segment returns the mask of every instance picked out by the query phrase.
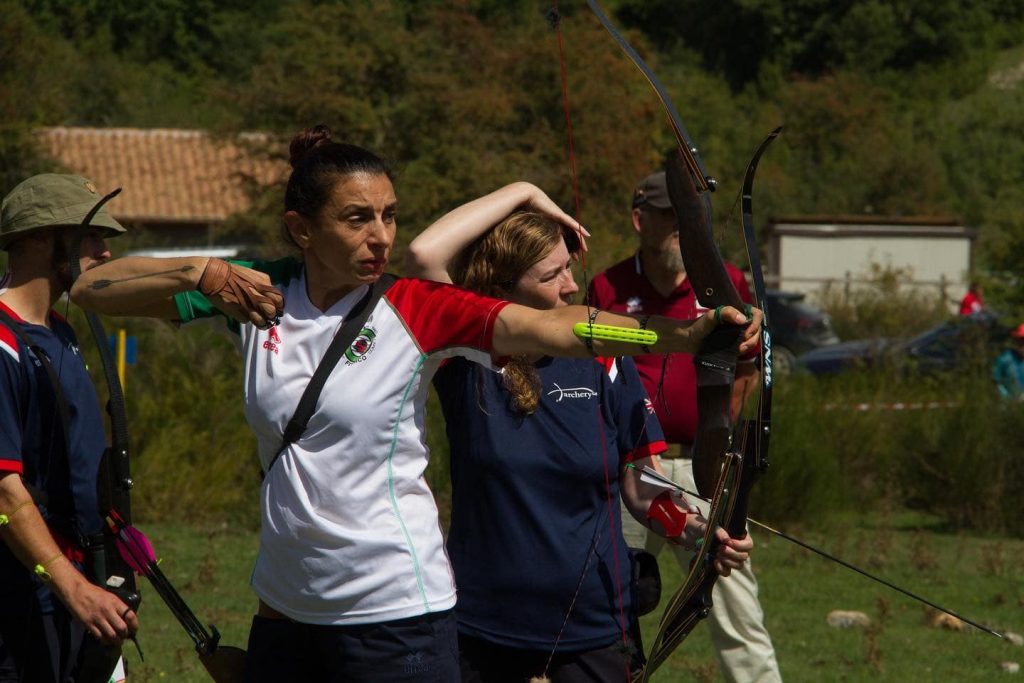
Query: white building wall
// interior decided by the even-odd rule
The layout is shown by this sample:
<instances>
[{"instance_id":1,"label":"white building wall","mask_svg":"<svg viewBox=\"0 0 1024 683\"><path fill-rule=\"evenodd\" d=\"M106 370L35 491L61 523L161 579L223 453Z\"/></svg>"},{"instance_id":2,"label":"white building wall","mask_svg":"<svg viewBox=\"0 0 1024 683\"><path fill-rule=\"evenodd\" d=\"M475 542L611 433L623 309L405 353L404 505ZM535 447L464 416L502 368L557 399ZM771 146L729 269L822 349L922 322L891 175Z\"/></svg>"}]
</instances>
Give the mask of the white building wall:
<instances>
[{"instance_id":1,"label":"white building wall","mask_svg":"<svg viewBox=\"0 0 1024 683\"><path fill-rule=\"evenodd\" d=\"M855 287L869 284L878 270L898 270L913 286L930 288L937 293L943 291L948 299L958 299L966 290L971 274L971 255L974 231L958 226L940 226L840 224L790 224L779 222L773 228L769 279L770 285L784 290L803 292L813 299L827 287Z\"/></svg>"}]
</instances>

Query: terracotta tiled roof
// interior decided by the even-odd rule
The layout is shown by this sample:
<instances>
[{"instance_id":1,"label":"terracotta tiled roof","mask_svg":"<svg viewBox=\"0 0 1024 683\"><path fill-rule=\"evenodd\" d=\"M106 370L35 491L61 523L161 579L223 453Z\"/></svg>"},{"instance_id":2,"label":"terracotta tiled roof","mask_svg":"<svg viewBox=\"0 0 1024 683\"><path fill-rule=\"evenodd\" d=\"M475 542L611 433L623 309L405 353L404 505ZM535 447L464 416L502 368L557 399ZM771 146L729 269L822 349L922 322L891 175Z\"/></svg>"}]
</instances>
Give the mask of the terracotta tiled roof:
<instances>
[{"instance_id":1,"label":"terracotta tiled roof","mask_svg":"<svg viewBox=\"0 0 1024 683\"><path fill-rule=\"evenodd\" d=\"M103 193L119 186L125 189L108 207L114 217L126 221L167 222L215 222L224 220L230 214L247 209L250 203L244 189L243 176L250 176L263 185L286 179L286 162L253 158L246 146L266 140L261 134L244 134L232 141L212 137L203 131L163 129L53 127L37 129L37 133L44 149L72 171L89 177Z\"/></svg>"}]
</instances>

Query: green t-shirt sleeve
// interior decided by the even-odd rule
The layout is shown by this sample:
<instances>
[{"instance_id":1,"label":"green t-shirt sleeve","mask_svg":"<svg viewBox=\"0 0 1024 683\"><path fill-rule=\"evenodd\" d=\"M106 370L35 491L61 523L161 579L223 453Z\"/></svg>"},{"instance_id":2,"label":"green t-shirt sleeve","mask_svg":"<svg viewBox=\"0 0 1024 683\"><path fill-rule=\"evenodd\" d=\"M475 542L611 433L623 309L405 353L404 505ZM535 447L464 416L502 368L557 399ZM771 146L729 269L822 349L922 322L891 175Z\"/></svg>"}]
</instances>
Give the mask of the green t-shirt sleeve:
<instances>
[{"instance_id":1,"label":"green t-shirt sleeve","mask_svg":"<svg viewBox=\"0 0 1024 683\"><path fill-rule=\"evenodd\" d=\"M240 328L240 323L225 314L211 303L206 296L197 291L189 291L177 294L173 297L180 322L184 324L196 320L214 317L222 317L226 319L229 327L232 331L237 333ZM230 263L253 269L268 274L273 284L283 284L301 273L301 263L293 258L286 258L276 261L261 261L226 259Z\"/></svg>"}]
</instances>

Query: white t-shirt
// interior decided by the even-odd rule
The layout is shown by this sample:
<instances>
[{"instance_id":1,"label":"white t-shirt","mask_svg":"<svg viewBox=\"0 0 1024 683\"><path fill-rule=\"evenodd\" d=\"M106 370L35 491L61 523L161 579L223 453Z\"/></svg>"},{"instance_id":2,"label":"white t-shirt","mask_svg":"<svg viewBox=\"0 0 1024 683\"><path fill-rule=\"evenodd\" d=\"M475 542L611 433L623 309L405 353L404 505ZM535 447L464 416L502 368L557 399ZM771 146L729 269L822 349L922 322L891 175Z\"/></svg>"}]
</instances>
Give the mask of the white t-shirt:
<instances>
[{"instance_id":1,"label":"white t-shirt","mask_svg":"<svg viewBox=\"0 0 1024 683\"><path fill-rule=\"evenodd\" d=\"M354 624L390 621L453 608L456 589L433 498L424 475L429 455L425 439L425 408L430 380L444 358L462 356L489 366L494 319L507 302L486 298L447 285L412 279L399 279L376 305L360 334L328 378L305 433L285 450L265 479L261 491L262 526L260 548L252 578L253 588L263 602L298 622L316 624ZM245 367L245 415L258 440L261 463L265 469L280 449L284 428L341 322L368 289L362 285L322 313L308 299L303 271L291 262L245 264L267 272L286 298L281 323L267 331L245 324L240 331ZM190 293L177 297L183 320L204 316L210 309L201 295Z\"/></svg>"}]
</instances>

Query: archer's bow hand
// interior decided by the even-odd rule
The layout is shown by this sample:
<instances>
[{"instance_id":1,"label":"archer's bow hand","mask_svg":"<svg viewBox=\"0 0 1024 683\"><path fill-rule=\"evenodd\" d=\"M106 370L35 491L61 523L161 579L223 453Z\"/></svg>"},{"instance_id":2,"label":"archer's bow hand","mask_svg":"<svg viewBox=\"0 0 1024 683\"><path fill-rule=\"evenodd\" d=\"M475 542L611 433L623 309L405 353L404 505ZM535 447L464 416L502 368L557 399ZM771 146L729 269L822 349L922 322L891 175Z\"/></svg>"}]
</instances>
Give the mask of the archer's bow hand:
<instances>
[{"instance_id":1,"label":"archer's bow hand","mask_svg":"<svg viewBox=\"0 0 1024 683\"><path fill-rule=\"evenodd\" d=\"M62 558L53 564L46 576L52 575L52 588L77 621L83 625L86 631L104 645L121 645L125 639L133 637L140 625L136 613L117 596L106 590L90 583L68 562Z\"/></svg>"},{"instance_id":2,"label":"archer's bow hand","mask_svg":"<svg viewBox=\"0 0 1024 683\"><path fill-rule=\"evenodd\" d=\"M750 311L749 322L747 322L743 333L741 337L741 342L738 353L743 354L757 349L761 340L761 333L764 315L761 309L751 307Z\"/></svg>"},{"instance_id":3,"label":"archer's bow hand","mask_svg":"<svg viewBox=\"0 0 1024 683\"><path fill-rule=\"evenodd\" d=\"M211 257L200 279L197 289L209 299L216 306L236 320L243 323L251 323L259 328L264 329L276 324L283 310L284 302L282 294L272 285L267 274Z\"/></svg>"},{"instance_id":4,"label":"archer's bow hand","mask_svg":"<svg viewBox=\"0 0 1024 683\"><path fill-rule=\"evenodd\" d=\"M727 578L733 569L739 569L749 558L749 554L753 547L753 542L749 534L741 539L732 538L725 529L719 527L716 531L715 538L714 565L716 573Z\"/></svg>"},{"instance_id":5,"label":"archer's bow hand","mask_svg":"<svg viewBox=\"0 0 1024 683\"><path fill-rule=\"evenodd\" d=\"M730 325L743 326L743 331L740 338L739 354L742 354L757 349L761 339L761 328L764 316L761 310L757 308L750 308L750 316L731 306L722 306L708 311L695 320L692 329L698 343L708 335L719 325Z\"/></svg>"},{"instance_id":6,"label":"archer's bow hand","mask_svg":"<svg viewBox=\"0 0 1024 683\"><path fill-rule=\"evenodd\" d=\"M713 549L711 553L716 573L722 576L729 576L732 570L740 568L749 558L749 553L754 545L749 535L741 539L732 539L724 528L718 527L713 538ZM669 542L689 550L696 550L704 540L707 529L707 519L695 508L691 508L686 518L685 528L678 536L667 538Z\"/></svg>"}]
</instances>

